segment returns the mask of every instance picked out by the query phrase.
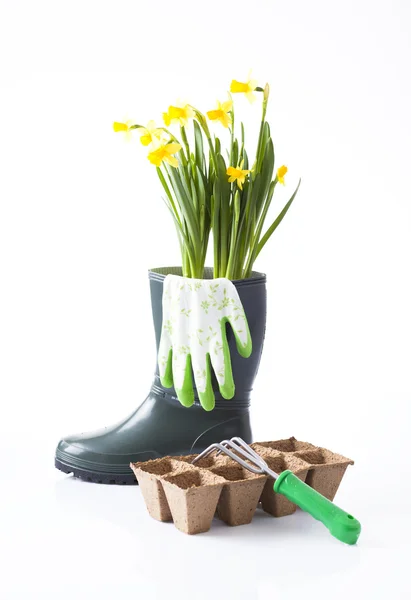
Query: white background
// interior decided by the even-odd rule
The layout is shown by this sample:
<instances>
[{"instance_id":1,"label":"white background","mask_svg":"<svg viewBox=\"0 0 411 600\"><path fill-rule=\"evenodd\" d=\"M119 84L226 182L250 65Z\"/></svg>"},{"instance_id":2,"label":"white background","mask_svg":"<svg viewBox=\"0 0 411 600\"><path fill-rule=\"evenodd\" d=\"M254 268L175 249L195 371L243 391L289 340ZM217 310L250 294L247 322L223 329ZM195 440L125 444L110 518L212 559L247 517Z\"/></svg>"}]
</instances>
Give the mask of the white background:
<instances>
[{"instance_id":1,"label":"white background","mask_svg":"<svg viewBox=\"0 0 411 600\"><path fill-rule=\"evenodd\" d=\"M0 260L1 532L1 599L164 598L311 598L409 598L411 592L406 563L411 528L409 515L411 307L410 269L411 9L408 1L248 1L23 2L3 0L0 4ZM275 202L280 209L301 175L303 183L294 205L255 267L268 273L269 312L266 345L253 399L254 439L276 439L291 435L328 447L355 459L337 496L337 503L359 517L364 529L357 548L341 545L305 513L274 521L261 515L249 527L229 528L217 523L208 534L190 537L147 517L139 489L85 484L53 470L54 446L63 435L111 424L129 413L143 400L151 382L155 358L147 274L149 267L179 263L178 247L154 171L137 140L128 145L112 131L112 121L130 118L145 123L181 97L207 111L223 96L232 78L244 79L251 67L259 83L271 82L270 119L279 164L288 164L287 185ZM238 97L237 106L253 137L260 110Z\"/></svg>"}]
</instances>

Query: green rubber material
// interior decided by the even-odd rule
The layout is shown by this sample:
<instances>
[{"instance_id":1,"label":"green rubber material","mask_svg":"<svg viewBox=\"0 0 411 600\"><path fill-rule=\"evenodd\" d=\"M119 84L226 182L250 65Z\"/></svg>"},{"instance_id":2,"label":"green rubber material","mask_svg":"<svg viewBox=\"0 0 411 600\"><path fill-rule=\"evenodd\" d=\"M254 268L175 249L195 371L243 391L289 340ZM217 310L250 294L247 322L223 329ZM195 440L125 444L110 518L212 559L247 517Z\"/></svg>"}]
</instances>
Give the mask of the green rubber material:
<instances>
[{"instance_id":1,"label":"green rubber material","mask_svg":"<svg viewBox=\"0 0 411 600\"><path fill-rule=\"evenodd\" d=\"M322 522L329 530L332 535L344 543L352 545L356 543L359 537L361 530L361 526L358 520L335 505L329 500L320 494L302 481L290 471L286 470L280 474L273 487L274 491L283 495L289 500L297 505L316 519Z\"/></svg>"}]
</instances>

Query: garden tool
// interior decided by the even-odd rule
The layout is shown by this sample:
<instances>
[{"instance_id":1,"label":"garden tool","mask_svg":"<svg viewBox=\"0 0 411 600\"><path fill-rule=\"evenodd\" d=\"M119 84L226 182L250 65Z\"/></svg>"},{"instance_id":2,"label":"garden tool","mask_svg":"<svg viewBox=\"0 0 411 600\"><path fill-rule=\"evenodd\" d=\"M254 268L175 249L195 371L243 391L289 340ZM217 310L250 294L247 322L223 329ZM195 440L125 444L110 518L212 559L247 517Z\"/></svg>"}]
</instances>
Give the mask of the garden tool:
<instances>
[{"instance_id":1,"label":"garden tool","mask_svg":"<svg viewBox=\"0 0 411 600\"><path fill-rule=\"evenodd\" d=\"M252 449L245 441L238 437L234 437L230 440L224 440L220 443L214 443L192 460L193 465L204 457L215 451L219 454L224 453L248 470L256 474L264 474L274 479L273 491L279 493L321 522L327 527L332 535L344 543L352 545L356 543L361 531L361 526L358 520L335 505L301 480L288 469L279 474L271 470L261 456Z\"/></svg>"}]
</instances>

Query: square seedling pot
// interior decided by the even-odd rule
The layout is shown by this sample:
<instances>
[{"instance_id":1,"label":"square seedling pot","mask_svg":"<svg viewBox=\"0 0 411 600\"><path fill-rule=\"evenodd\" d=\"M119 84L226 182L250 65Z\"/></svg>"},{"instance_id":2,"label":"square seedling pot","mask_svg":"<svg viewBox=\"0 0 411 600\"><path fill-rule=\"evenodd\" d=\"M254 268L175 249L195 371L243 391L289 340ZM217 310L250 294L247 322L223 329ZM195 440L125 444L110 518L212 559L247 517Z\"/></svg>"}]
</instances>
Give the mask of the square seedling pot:
<instances>
[{"instance_id":1,"label":"square seedling pot","mask_svg":"<svg viewBox=\"0 0 411 600\"><path fill-rule=\"evenodd\" d=\"M246 524L250 523L254 515L267 478L265 475L257 475L235 463L232 465L225 465L212 468L211 472L223 478L225 482L217 507L217 516L223 521L229 525L234 526Z\"/></svg>"},{"instance_id":2,"label":"square seedling pot","mask_svg":"<svg viewBox=\"0 0 411 600\"><path fill-rule=\"evenodd\" d=\"M291 470L300 480L305 481L310 467L310 464L292 454L284 454L255 444L254 450L261 455L266 462L270 469L279 474L285 470ZM284 496L273 491L274 482L274 478L268 478L263 490L261 497L262 508L266 512L276 517L286 516L295 512L297 507Z\"/></svg>"},{"instance_id":3,"label":"square seedling pot","mask_svg":"<svg viewBox=\"0 0 411 600\"><path fill-rule=\"evenodd\" d=\"M184 533L193 534L205 532L209 530L212 522L225 480L207 470L192 468L175 475L167 475L162 478L163 487L175 526Z\"/></svg>"},{"instance_id":4,"label":"square seedling pot","mask_svg":"<svg viewBox=\"0 0 411 600\"><path fill-rule=\"evenodd\" d=\"M135 474L149 513L155 519L161 521L171 521L172 517L160 478L167 474L176 474L186 470L194 469L194 467L169 457L162 458L143 462L131 463L130 466Z\"/></svg>"},{"instance_id":5,"label":"square seedling pot","mask_svg":"<svg viewBox=\"0 0 411 600\"><path fill-rule=\"evenodd\" d=\"M256 445L278 451L288 453L307 450L317 448L313 444L306 442L298 441L294 436L289 438L275 441L263 442L259 442L255 444L252 444L253 449L257 451L255 448Z\"/></svg>"},{"instance_id":6,"label":"square seedling pot","mask_svg":"<svg viewBox=\"0 0 411 600\"><path fill-rule=\"evenodd\" d=\"M311 464L306 479L306 483L330 500L333 501L342 479L348 466L354 464L354 461L323 448L314 448L316 449L298 452L294 455Z\"/></svg>"},{"instance_id":7,"label":"square seedling pot","mask_svg":"<svg viewBox=\"0 0 411 600\"><path fill-rule=\"evenodd\" d=\"M209 469L225 465L230 464L234 466L238 464L228 456L224 454L217 455L215 452L209 455L202 458L196 462L194 466L198 468L202 468ZM198 454L193 454L184 456L179 456L173 457L177 460L187 463L191 464L192 460L198 456Z\"/></svg>"}]
</instances>

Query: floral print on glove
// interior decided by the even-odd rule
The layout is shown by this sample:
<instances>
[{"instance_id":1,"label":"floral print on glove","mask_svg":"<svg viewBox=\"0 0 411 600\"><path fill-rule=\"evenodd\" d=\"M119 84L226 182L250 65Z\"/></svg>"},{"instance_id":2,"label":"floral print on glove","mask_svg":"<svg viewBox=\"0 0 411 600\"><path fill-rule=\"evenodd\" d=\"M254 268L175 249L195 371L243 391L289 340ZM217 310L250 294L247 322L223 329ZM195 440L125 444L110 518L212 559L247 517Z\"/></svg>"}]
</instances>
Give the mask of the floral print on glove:
<instances>
[{"instance_id":1,"label":"floral print on glove","mask_svg":"<svg viewBox=\"0 0 411 600\"><path fill-rule=\"evenodd\" d=\"M179 400L185 406L189 407L194 403L193 376L201 404L205 410L213 410L215 403L210 371L214 371L223 398L229 399L234 396L235 388L232 372L230 354L226 336L226 322L230 323L235 337L237 349L241 356L249 357L252 351L252 343L246 316L236 288L230 280L222 278L208 280L187 278L174 275L167 275L164 281L163 296L163 322L158 357L160 377L162 385L167 388L174 386Z\"/></svg>"}]
</instances>

